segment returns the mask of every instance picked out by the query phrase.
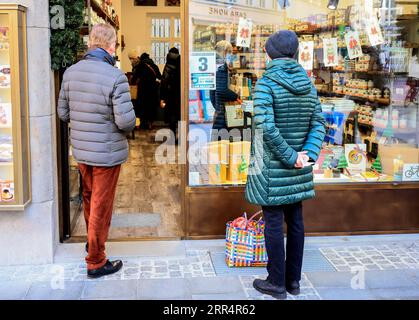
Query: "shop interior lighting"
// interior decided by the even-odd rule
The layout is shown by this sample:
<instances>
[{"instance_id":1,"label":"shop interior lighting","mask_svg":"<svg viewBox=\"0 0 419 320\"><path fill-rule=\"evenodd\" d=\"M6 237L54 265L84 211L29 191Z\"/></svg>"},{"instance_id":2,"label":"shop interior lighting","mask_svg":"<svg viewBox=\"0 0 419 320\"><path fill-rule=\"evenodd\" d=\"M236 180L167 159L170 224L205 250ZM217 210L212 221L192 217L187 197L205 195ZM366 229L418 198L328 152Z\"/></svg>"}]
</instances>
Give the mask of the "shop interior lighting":
<instances>
[{"instance_id":1,"label":"shop interior lighting","mask_svg":"<svg viewBox=\"0 0 419 320\"><path fill-rule=\"evenodd\" d=\"M339 0L329 0L328 7L328 9L332 10L336 10L339 3Z\"/></svg>"}]
</instances>

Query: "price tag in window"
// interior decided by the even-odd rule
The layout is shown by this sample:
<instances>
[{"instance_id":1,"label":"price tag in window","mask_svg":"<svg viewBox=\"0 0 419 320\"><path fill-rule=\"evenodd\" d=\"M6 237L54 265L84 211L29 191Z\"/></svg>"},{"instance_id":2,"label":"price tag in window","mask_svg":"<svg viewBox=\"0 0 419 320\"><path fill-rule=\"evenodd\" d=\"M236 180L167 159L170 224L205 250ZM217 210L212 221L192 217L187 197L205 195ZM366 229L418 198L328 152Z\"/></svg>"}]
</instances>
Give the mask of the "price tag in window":
<instances>
[{"instance_id":1,"label":"price tag in window","mask_svg":"<svg viewBox=\"0 0 419 320\"><path fill-rule=\"evenodd\" d=\"M192 52L190 58L190 90L216 90L216 56L215 52Z\"/></svg>"}]
</instances>

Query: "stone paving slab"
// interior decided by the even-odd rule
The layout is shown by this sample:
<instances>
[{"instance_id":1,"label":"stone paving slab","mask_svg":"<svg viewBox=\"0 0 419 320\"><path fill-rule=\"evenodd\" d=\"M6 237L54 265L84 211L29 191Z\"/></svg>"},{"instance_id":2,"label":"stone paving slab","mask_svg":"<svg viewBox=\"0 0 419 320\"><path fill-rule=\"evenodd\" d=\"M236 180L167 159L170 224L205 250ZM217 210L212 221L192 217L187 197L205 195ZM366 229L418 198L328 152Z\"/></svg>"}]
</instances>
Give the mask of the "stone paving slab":
<instances>
[{"instance_id":1,"label":"stone paving slab","mask_svg":"<svg viewBox=\"0 0 419 320\"><path fill-rule=\"evenodd\" d=\"M92 281L86 282L83 291L81 295L81 299L85 300L96 299L101 299L108 298L113 299L124 298L124 299L128 298L137 299L137 281L119 280L114 281Z\"/></svg>"},{"instance_id":2,"label":"stone paving slab","mask_svg":"<svg viewBox=\"0 0 419 320\"><path fill-rule=\"evenodd\" d=\"M403 288L399 288L383 289L384 288L376 289L372 289L370 290L373 295L378 299L403 300L419 300L419 287L412 287L408 288L404 287Z\"/></svg>"},{"instance_id":3,"label":"stone paving slab","mask_svg":"<svg viewBox=\"0 0 419 320\"><path fill-rule=\"evenodd\" d=\"M138 282L138 299L143 300L190 300L192 296L189 289L188 283L186 279L144 279Z\"/></svg>"},{"instance_id":4,"label":"stone paving slab","mask_svg":"<svg viewBox=\"0 0 419 320\"><path fill-rule=\"evenodd\" d=\"M50 281L58 276L62 277L63 281L100 281L123 280L156 279L211 277L216 276L208 251L200 250L191 250L186 252L186 256L180 256L151 258L143 257L138 258L134 257L128 259L120 258L124 263L123 269L118 273L95 280L87 279L86 273L88 272L84 263L68 263L40 266L27 266L0 268L0 275L8 281L45 282Z\"/></svg>"},{"instance_id":5,"label":"stone paving slab","mask_svg":"<svg viewBox=\"0 0 419 320\"><path fill-rule=\"evenodd\" d=\"M268 295L264 295L257 291L253 286L253 281L256 279L266 279L267 275L260 276L262 275L252 276L240 276L240 280L244 291L245 291L248 300L276 300ZM301 283L300 281L301 295L295 296L288 294L287 296L287 300L321 300L321 297L316 289L307 277L305 273L304 275L303 273Z\"/></svg>"},{"instance_id":6,"label":"stone paving slab","mask_svg":"<svg viewBox=\"0 0 419 320\"><path fill-rule=\"evenodd\" d=\"M32 284L25 281L7 281L5 282L1 282L0 287L0 300L21 300L25 298L28 291L31 285Z\"/></svg>"},{"instance_id":7,"label":"stone paving slab","mask_svg":"<svg viewBox=\"0 0 419 320\"><path fill-rule=\"evenodd\" d=\"M323 300L375 300L379 298L374 293L367 289L360 289L356 290L349 288L316 288L319 294Z\"/></svg>"},{"instance_id":8,"label":"stone paving slab","mask_svg":"<svg viewBox=\"0 0 419 320\"><path fill-rule=\"evenodd\" d=\"M349 272L311 272L306 274L306 276L311 283L314 287L331 288L351 288L351 281L354 275Z\"/></svg>"},{"instance_id":9,"label":"stone paving slab","mask_svg":"<svg viewBox=\"0 0 419 320\"><path fill-rule=\"evenodd\" d=\"M99 300L114 299L130 300L134 299L229 300L249 300L253 299L270 300L274 298L259 293L251 286L255 278L266 278L266 271L263 267L254 274L250 268L241 274L233 271L225 274L218 273L210 256L224 253L224 240L209 240L209 241L159 242L153 255L153 245L142 251L150 242L141 243L141 248L121 245L122 252L114 245L115 252L124 262L124 268L116 274L97 280L87 279L84 261L83 244L78 245L78 260L69 260L61 256L63 262L51 265L6 267L0 267L0 299L80 299ZM313 239L308 239L305 252L305 263L309 262L309 269L306 264L301 284L302 294L296 297L288 295L288 300L319 299L351 300L356 299L419 299L419 236L409 235L405 236L362 236L362 241L357 237L330 237L329 242L326 237ZM356 290L351 288L351 282L360 270L365 272L365 288ZM57 278L64 281L66 290L52 290L51 281ZM326 270L324 261L331 267ZM169 248L163 248L169 242Z\"/></svg>"},{"instance_id":10,"label":"stone paving slab","mask_svg":"<svg viewBox=\"0 0 419 320\"><path fill-rule=\"evenodd\" d=\"M25 297L25 300L78 300L81 298L82 294L85 284L82 280L78 282L64 282L62 287L52 287L51 282L36 282L32 283ZM55 284L58 286L59 284Z\"/></svg>"},{"instance_id":11,"label":"stone paving slab","mask_svg":"<svg viewBox=\"0 0 419 320\"><path fill-rule=\"evenodd\" d=\"M186 279L188 282L188 286L190 290L192 295L213 294L234 294L243 292L243 289L239 277L235 276L217 276L219 277L207 278L196 278Z\"/></svg>"},{"instance_id":12,"label":"stone paving slab","mask_svg":"<svg viewBox=\"0 0 419 320\"><path fill-rule=\"evenodd\" d=\"M392 243L384 244L337 247L319 248L322 253L334 267L338 271L350 271L354 267L361 267L367 270L389 270L412 269L419 269L419 241L415 242L405 243Z\"/></svg>"}]
</instances>

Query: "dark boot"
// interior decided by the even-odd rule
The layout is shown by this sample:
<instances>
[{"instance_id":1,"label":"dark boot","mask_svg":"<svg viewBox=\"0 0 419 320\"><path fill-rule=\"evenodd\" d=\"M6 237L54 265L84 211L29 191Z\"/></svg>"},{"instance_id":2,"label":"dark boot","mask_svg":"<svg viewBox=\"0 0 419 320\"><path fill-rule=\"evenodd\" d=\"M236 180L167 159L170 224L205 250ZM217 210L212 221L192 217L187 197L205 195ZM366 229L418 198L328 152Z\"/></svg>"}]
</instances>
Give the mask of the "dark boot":
<instances>
[{"instance_id":1,"label":"dark boot","mask_svg":"<svg viewBox=\"0 0 419 320\"><path fill-rule=\"evenodd\" d=\"M300 293L300 286L298 281L291 281L286 283L286 291L292 295L299 295Z\"/></svg>"},{"instance_id":2,"label":"dark boot","mask_svg":"<svg viewBox=\"0 0 419 320\"><path fill-rule=\"evenodd\" d=\"M123 265L122 261L118 260L112 262L108 260L104 266L98 269L92 270L88 270L88 278L99 278L104 276L113 274L117 272L121 269Z\"/></svg>"},{"instance_id":3,"label":"dark boot","mask_svg":"<svg viewBox=\"0 0 419 320\"><path fill-rule=\"evenodd\" d=\"M285 300L287 297L286 289L283 287L278 286L274 285L270 282L267 280L256 279L253 283L254 288L261 293L269 295L277 299Z\"/></svg>"}]
</instances>

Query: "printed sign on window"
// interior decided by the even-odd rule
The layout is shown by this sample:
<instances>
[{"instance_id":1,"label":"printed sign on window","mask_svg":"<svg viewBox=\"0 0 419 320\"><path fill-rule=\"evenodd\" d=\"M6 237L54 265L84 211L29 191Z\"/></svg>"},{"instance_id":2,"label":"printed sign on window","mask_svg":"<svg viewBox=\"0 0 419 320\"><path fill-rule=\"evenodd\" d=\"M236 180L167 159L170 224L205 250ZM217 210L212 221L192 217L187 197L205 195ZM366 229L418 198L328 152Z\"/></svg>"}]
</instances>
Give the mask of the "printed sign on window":
<instances>
[{"instance_id":1,"label":"printed sign on window","mask_svg":"<svg viewBox=\"0 0 419 320\"><path fill-rule=\"evenodd\" d=\"M366 29L367 27L367 32L371 45L372 46L376 46L384 43L384 40L381 29L378 22L376 18L373 18L367 22Z\"/></svg>"},{"instance_id":2,"label":"printed sign on window","mask_svg":"<svg viewBox=\"0 0 419 320\"><path fill-rule=\"evenodd\" d=\"M345 40L348 51L348 55L350 59L354 59L359 57L363 55L362 50L362 49L359 37L359 33L355 31L350 31L345 34Z\"/></svg>"},{"instance_id":3,"label":"printed sign on window","mask_svg":"<svg viewBox=\"0 0 419 320\"><path fill-rule=\"evenodd\" d=\"M299 48L299 63L302 65L304 69L308 71L313 69L313 61L314 43L313 41L309 41L307 42L301 42Z\"/></svg>"},{"instance_id":4,"label":"printed sign on window","mask_svg":"<svg viewBox=\"0 0 419 320\"><path fill-rule=\"evenodd\" d=\"M327 67L337 66L339 62L338 49L338 45L337 40L336 38L333 38L329 39L323 39L324 64Z\"/></svg>"},{"instance_id":5,"label":"printed sign on window","mask_svg":"<svg viewBox=\"0 0 419 320\"><path fill-rule=\"evenodd\" d=\"M419 181L419 163L415 163L417 164L404 164L403 169L403 181Z\"/></svg>"},{"instance_id":6,"label":"printed sign on window","mask_svg":"<svg viewBox=\"0 0 419 320\"><path fill-rule=\"evenodd\" d=\"M252 33L253 24L250 20L242 18L240 18L239 23L237 39L236 44L238 47L249 48L251 43L251 39Z\"/></svg>"},{"instance_id":7,"label":"printed sign on window","mask_svg":"<svg viewBox=\"0 0 419 320\"><path fill-rule=\"evenodd\" d=\"M190 90L216 90L216 56L215 52L192 52L190 58Z\"/></svg>"}]
</instances>

